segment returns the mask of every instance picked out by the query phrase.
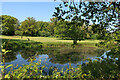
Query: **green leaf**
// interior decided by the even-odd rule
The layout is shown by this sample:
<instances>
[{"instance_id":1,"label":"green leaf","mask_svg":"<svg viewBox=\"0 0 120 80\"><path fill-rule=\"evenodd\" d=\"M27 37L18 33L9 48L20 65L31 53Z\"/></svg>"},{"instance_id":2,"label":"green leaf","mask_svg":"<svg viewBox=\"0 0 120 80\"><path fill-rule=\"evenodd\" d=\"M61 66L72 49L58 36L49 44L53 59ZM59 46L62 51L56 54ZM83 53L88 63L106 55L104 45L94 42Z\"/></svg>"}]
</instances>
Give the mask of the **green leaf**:
<instances>
[{"instance_id":1,"label":"green leaf","mask_svg":"<svg viewBox=\"0 0 120 80\"><path fill-rule=\"evenodd\" d=\"M6 73L5 78L9 78L11 77L7 74Z\"/></svg>"},{"instance_id":2,"label":"green leaf","mask_svg":"<svg viewBox=\"0 0 120 80\"><path fill-rule=\"evenodd\" d=\"M0 68L4 68L4 66L0 66Z\"/></svg>"},{"instance_id":3,"label":"green leaf","mask_svg":"<svg viewBox=\"0 0 120 80\"><path fill-rule=\"evenodd\" d=\"M3 49L2 48L2 52L5 52L7 50Z\"/></svg>"},{"instance_id":4,"label":"green leaf","mask_svg":"<svg viewBox=\"0 0 120 80\"><path fill-rule=\"evenodd\" d=\"M13 64L6 66L6 68L13 66Z\"/></svg>"}]
</instances>

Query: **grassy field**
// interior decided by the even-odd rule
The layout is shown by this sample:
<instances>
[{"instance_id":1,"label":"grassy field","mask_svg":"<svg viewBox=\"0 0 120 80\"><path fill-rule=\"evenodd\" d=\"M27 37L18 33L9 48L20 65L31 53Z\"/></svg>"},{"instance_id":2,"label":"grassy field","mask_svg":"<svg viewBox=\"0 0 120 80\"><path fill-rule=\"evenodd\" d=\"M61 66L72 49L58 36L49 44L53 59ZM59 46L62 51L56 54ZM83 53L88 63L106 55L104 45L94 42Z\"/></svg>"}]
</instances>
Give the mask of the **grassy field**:
<instances>
[{"instance_id":1,"label":"grassy field","mask_svg":"<svg viewBox=\"0 0 120 80\"><path fill-rule=\"evenodd\" d=\"M60 40L59 38L49 37L33 37L23 36L23 38L21 39L21 36L7 36L1 35L0 39L1 38L2 39L14 39L23 40L28 40L28 38L33 41L41 42L46 43L60 43L58 42L62 43L60 42L67 43L65 42L71 43L74 41L72 40ZM83 41L78 41L78 43L97 43L101 41L98 40L81 40Z\"/></svg>"}]
</instances>

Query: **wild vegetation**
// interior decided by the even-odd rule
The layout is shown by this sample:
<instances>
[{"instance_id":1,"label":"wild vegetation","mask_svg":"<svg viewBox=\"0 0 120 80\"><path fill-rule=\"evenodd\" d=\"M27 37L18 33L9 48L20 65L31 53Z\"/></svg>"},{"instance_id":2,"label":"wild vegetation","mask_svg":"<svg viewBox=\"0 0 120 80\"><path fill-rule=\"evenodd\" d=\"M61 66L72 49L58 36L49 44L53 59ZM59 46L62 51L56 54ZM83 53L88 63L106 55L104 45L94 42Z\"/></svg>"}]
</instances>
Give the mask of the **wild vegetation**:
<instances>
[{"instance_id":1,"label":"wild vegetation","mask_svg":"<svg viewBox=\"0 0 120 80\"><path fill-rule=\"evenodd\" d=\"M96 25L86 26L84 23L83 25L79 24L76 26L78 28L73 28L75 27L71 25L75 24L67 21L61 21L63 20L57 21L57 18L55 18L49 19L52 21L50 22L37 21L32 17L28 17L25 21L21 22L21 25L16 18L15 19L16 19L16 23L11 23L10 24L15 26L11 26L14 28L12 28L8 25L8 26L6 25L9 24L8 20L14 21L12 19L13 18L15 17L12 17L11 15L12 18L10 20L9 18L10 16L9 16L7 15L2 15L1 17L3 22L2 22L4 25L2 25L3 29L2 27L2 34L4 35L11 36L9 35L14 36L19 36L17 35L21 36L22 39L24 35L25 36L34 36L38 37L36 36L43 37L55 37L67 40L73 40L75 39L81 41L79 40L92 39L103 39L103 36L100 36L102 35L98 33L101 31L103 31L101 27L97 27L100 25ZM3 17L8 17L8 18L5 18ZM3 26L5 25L7 26Z\"/></svg>"},{"instance_id":2,"label":"wild vegetation","mask_svg":"<svg viewBox=\"0 0 120 80\"><path fill-rule=\"evenodd\" d=\"M5 15L0 16L2 20L2 24L0 26L3 27L2 32L3 36L2 41L3 39L2 52L2 59L1 63L2 65L0 66L2 73L2 79L8 78L11 79L23 79L27 78L36 79L68 79L72 78L73 79L110 79L114 78L115 79L119 79L120 77L120 26L118 18L120 13L119 6L120 8L119 2L82 2L76 3L73 1L68 2L63 0L63 4L61 4L57 7L55 7L56 10L53 15L55 17L51 19L51 22L36 21L33 17L28 17L25 21L21 22L21 25L17 19L11 16ZM18 66L14 67L13 64L7 65L5 65L6 59L6 54L15 50L20 49L35 49L42 50L42 47L61 47L65 46L75 48L77 48L77 46L84 46L86 45L90 47L95 47L95 43L97 47L102 48L109 51L106 52L106 58L105 56L101 56L93 60L89 58L85 59L86 63L80 64L75 68L72 67L70 62L72 58L70 54L65 54L65 53L61 55L57 53L49 56L56 56L50 59L53 60L58 60L62 59L67 61L69 62L69 66L65 71L62 69L59 71L57 67L52 67L48 69L44 64L41 64L41 59L37 62L33 62L35 58L31 57L30 61L32 62L28 65L25 65L16 69L14 69ZM10 67L11 67L11 69L9 73L5 73L5 70ZM44 72L45 67L47 69L49 73ZM90 20L94 24L90 25ZM67 59L62 56L64 56L68 57L68 61ZM77 58L80 56L73 56ZM14 35L20 35L18 36L12 36ZM72 39L73 43L70 43ZM73 54L77 55L77 52ZM59 39L57 38L61 39L63 40L57 40ZM12 39L10 40L5 40L7 39ZM96 39L94 40L92 42L92 39ZM56 38L53 37L58 37ZM87 47L82 47L85 48ZM66 61L61 61L64 62Z\"/></svg>"}]
</instances>

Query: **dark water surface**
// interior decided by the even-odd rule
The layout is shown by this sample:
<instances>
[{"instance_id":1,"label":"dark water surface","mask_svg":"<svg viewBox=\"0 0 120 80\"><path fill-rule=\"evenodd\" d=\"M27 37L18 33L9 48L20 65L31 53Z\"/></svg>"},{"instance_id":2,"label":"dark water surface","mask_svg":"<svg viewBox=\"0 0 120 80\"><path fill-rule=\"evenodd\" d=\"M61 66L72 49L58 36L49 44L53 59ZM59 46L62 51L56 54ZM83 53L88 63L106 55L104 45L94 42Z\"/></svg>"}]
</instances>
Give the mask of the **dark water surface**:
<instances>
[{"instance_id":1,"label":"dark water surface","mask_svg":"<svg viewBox=\"0 0 120 80\"><path fill-rule=\"evenodd\" d=\"M5 58L6 64L5 62L6 66L8 64L13 64L15 67L18 63L18 67L22 66L22 64L26 64L25 65L30 63L30 58L37 59L33 62L36 62L41 59L41 63L46 65L47 68L48 66L48 68L52 66L55 67L59 68L57 69L59 70L63 68L66 69L66 67L69 67L69 64L70 62L73 68L77 67L77 65L87 62L88 61L84 61L84 59L89 58L93 59L93 60L97 57L99 57L106 51L102 49L97 49L92 47L88 47L86 48L49 48L42 51L28 50L18 50L17 52L7 53L6 56L6 60ZM11 69L9 68L8 67L7 72ZM46 72L49 70L45 69ZM46 63L48 64L45 64Z\"/></svg>"}]
</instances>

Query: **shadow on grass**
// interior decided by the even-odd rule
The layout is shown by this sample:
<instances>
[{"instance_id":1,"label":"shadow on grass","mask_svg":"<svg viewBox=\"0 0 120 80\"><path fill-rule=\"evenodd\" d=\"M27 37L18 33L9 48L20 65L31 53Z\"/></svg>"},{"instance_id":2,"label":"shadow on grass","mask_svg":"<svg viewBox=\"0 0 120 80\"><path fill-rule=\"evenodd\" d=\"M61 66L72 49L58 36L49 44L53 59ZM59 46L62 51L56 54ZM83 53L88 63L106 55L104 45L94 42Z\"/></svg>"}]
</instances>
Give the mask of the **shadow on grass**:
<instances>
[{"instance_id":1,"label":"shadow on grass","mask_svg":"<svg viewBox=\"0 0 120 80\"><path fill-rule=\"evenodd\" d=\"M12 40L8 39L2 39L2 44L4 49L11 50L15 50L13 51L24 49L41 49L42 47L42 43L40 42L30 41L24 40L20 40L10 39Z\"/></svg>"}]
</instances>

